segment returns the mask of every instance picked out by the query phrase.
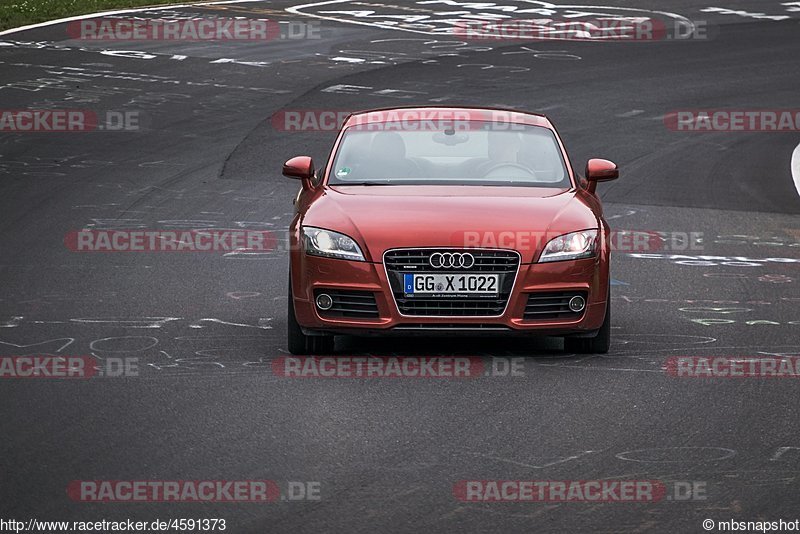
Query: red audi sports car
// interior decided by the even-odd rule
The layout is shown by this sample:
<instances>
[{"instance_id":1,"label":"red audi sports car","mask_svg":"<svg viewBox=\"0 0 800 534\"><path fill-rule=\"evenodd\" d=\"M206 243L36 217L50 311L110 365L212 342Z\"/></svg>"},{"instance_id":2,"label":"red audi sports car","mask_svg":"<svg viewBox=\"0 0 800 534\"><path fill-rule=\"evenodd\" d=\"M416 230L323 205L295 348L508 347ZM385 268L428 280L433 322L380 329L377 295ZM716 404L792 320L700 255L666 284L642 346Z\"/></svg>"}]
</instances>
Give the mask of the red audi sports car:
<instances>
[{"instance_id":1,"label":"red audi sports car","mask_svg":"<svg viewBox=\"0 0 800 534\"><path fill-rule=\"evenodd\" d=\"M290 271L288 295L288 350L294 354L319 354L333 351L335 335L503 335L563 336L565 351L581 353L605 353L610 347L609 231L596 190L597 182L618 178L618 167L608 160L589 159L584 177L576 174L554 125L543 115L501 109L419 107L384 109L354 113L345 120L325 167L317 172L310 156L297 156L284 163L283 175L301 180L302 187L295 200L295 214L290 229Z\"/></svg>"}]
</instances>

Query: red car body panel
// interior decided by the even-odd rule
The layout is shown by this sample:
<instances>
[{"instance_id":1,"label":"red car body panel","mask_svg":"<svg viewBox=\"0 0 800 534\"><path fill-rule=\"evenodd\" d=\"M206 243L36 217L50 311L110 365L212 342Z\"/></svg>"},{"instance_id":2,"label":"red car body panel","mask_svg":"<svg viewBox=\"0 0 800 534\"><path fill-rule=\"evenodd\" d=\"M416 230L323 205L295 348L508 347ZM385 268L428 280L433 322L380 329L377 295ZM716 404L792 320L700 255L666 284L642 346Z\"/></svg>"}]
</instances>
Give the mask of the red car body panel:
<instances>
[{"instance_id":1,"label":"red car body panel","mask_svg":"<svg viewBox=\"0 0 800 534\"><path fill-rule=\"evenodd\" d=\"M548 335L568 335L594 332L603 324L609 291L609 227L602 217L602 206L594 193L575 176L563 143L549 120L539 115L513 112L514 122L551 129L558 140L572 185L568 188L456 185L328 186L333 157L314 188L302 188L295 200L296 213L290 228L290 280L297 323L308 333L390 333L397 327L416 325L494 325L507 331ZM541 240L525 247L500 245L481 247L514 250L520 255L519 269L505 310L498 316L444 316L428 317L401 315L391 290L383 256L388 250L408 248L462 248L464 232L489 236L539 235ZM374 318L322 317L313 301L317 289L370 291L375 294L379 316ZM587 294L586 310L577 318L542 320L523 319L528 294L579 289ZM342 233L357 241L365 257L365 262L320 257L307 254L301 245L301 226L318 227ZM571 232L599 228L596 255L591 258L543 263L536 263L548 239ZM450 114L463 108L418 108L427 113ZM356 120L351 117L345 124L332 149L335 154L344 132Z\"/></svg>"}]
</instances>

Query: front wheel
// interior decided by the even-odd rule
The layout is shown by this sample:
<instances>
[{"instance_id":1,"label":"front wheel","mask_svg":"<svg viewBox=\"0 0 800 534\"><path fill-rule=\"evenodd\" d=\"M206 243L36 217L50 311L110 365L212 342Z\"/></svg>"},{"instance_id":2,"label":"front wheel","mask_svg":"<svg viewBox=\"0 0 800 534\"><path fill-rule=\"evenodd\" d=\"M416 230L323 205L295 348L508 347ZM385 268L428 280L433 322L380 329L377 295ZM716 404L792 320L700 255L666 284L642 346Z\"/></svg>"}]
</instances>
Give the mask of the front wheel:
<instances>
[{"instance_id":1,"label":"front wheel","mask_svg":"<svg viewBox=\"0 0 800 534\"><path fill-rule=\"evenodd\" d=\"M611 302L609 293L604 321L596 336L591 338L564 337L564 348L566 352L581 354L604 354L608 352L610 348L611 338Z\"/></svg>"},{"instance_id":2,"label":"front wheel","mask_svg":"<svg viewBox=\"0 0 800 534\"><path fill-rule=\"evenodd\" d=\"M287 335L288 349L291 354L298 355L312 355L327 354L333 351L334 347L334 337L329 335L311 336L304 334L296 319L291 283L290 281L288 290L287 323Z\"/></svg>"}]
</instances>

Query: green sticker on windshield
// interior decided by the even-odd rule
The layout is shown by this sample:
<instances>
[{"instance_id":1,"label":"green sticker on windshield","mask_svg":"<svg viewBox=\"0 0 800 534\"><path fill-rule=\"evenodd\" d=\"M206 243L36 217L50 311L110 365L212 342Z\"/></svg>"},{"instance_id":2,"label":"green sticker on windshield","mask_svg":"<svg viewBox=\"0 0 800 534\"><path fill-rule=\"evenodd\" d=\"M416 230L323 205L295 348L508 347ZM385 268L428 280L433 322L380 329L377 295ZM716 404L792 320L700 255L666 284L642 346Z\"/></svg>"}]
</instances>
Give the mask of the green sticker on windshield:
<instances>
[{"instance_id":1,"label":"green sticker on windshield","mask_svg":"<svg viewBox=\"0 0 800 534\"><path fill-rule=\"evenodd\" d=\"M352 170L348 167L343 167L336 172L337 176L347 176L351 171Z\"/></svg>"}]
</instances>

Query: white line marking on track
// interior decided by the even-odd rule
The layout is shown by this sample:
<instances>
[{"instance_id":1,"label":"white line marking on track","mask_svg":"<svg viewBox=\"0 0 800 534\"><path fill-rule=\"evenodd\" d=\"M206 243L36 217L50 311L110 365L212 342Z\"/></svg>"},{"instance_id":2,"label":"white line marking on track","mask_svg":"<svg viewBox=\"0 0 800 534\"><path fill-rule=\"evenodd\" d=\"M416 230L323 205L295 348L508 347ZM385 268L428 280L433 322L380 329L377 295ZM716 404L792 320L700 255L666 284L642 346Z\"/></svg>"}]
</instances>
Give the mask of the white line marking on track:
<instances>
[{"instance_id":1,"label":"white line marking on track","mask_svg":"<svg viewBox=\"0 0 800 534\"><path fill-rule=\"evenodd\" d=\"M287 7L285 11L293 14L344 23L368 26L375 28L397 30L414 33L442 36L453 36L452 28L446 32L429 31L400 26L393 20L387 23L385 19L377 19L370 21L347 19L343 13L341 17L326 15L321 15L304 11L306 9L339 4L349 5L350 0L325 0L318 2ZM637 12L655 14L682 21L687 27L694 31L696 27L693 21L679 14L668 12L648 9L611 6L581 5L567 5L551 3L543 0L522 0L527 5L536 5L543 9L576 9L580 10L589 9L599 9L612 10L629 14ZM493 3L463 2L450 3L443 1L439 3L464 9L479 10L483 8L500 8ZM368 19L372 11L365 11L351 10L349 14L356 17L367 15ZM600 39L592 42L611 42ZM424 4L417 0L416 4ZM440 14L434 11L434 15Z\"/></svg>"},{"instance_id":2,"label":"white line marking on track","mask_svg":"<svg viewBox=\"0 0 800 534\"><path fill-rule=\"evenodd\" d=\"M142 12L156 11L160 10L193 7L201 7L204 5L215 5L245 3L259 2L264 0L218 0L220 1L181 4L173 5L169 4L153 7L106 11L70 17L14 28L0 32L0 36L7 35L27 30L45 27L58 24L80 20L120 14Z\"/></svg>"},{"instance_id":3,"label":"white line marking on track","mask_svg":"<svg viewBox=\"0 0 800 534\"><path fill-rule=\"evenodd\" d=\"M791 170L795 186L800 195L800 143L795 149L792 156L791 163Z\"/></svg>"}]
</instances>

